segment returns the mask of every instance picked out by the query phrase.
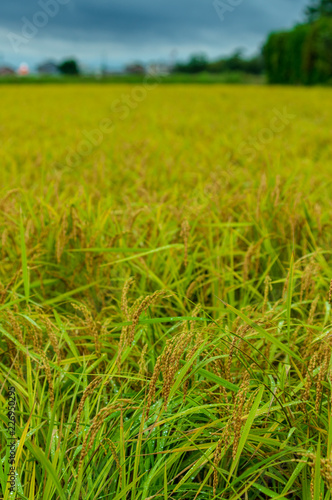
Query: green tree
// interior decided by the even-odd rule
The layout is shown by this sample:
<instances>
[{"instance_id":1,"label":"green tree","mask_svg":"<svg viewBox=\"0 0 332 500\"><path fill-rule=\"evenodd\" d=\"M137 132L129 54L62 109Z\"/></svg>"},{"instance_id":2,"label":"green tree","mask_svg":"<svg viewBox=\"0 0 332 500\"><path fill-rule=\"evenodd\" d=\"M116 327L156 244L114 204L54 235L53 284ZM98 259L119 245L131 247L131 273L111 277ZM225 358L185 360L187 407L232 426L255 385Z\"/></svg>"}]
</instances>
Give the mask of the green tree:
<instances>
[{"instance_id":1,"label":"green tree","mask_svg":"<svg viewBox=\"0 0 332 500\"><path fill-rule=\"evenodd\" d=\"M306 17L309 22L313 22L322 17L327 17L325 16L331 17L332 15L332 0L312 0L310 5L307 7L305 11Z\"/></svg>"},{"instance_id":2,"label":"green tree","mask_svg":"<svg viewBox=\"0 0 332 500\"><path fill-rule=\"evenodd\" d=\"M58 66L59 70L62 74L69 75L78 75L80 72L79 67L77 63L74 59L70 59L64 61Z\"/></svg>"},{"instance_id":3,"label":"green tree","mask_svg":"<svg viewBox=\"0 0 332 500\"><path fill-rule=\"evenodd\" d=\"M332 61L331 57L332 49L332 17L324 16L313 22L296 26L292 31L278 32L270 34L263 49L263 53L265 61L266 74L270 83L279 84L311 84L332 83Z\"/></svg>"}]
</instances>

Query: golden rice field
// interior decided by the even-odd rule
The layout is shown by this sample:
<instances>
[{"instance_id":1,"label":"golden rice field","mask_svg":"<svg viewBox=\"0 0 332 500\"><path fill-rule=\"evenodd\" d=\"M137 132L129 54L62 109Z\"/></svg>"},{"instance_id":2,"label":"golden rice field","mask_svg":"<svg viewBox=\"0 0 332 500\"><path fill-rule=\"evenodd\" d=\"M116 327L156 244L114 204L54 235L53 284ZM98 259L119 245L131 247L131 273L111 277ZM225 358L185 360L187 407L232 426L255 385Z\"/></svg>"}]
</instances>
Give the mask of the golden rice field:
<instances>
[{"instance_id":1,"label":"golden rice field","mask_svg":"<svg viewBox=\"0 0 332 500\"><path fill-rule=\"evenodd\" d=\"M0 196L0 404L1 438L0 497L4 499L83 500L215 500L330 500L332 496L332 367L331 363L332 227L332 89L209 85L90 85L1 85L0 130L1 191Z\"/></svg>"}]
</instances>

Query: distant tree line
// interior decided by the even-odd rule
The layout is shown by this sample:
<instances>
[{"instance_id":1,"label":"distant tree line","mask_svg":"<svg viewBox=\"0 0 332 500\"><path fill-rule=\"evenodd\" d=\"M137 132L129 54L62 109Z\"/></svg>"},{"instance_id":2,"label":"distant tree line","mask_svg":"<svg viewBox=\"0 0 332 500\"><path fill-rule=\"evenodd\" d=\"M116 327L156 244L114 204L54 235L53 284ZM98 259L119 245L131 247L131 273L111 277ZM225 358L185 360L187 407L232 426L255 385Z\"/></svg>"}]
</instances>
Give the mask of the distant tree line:
<instances>
[{"instance_id":1,"label":"distant tree line","mask_svg":"<svg viewBox=\"0 0 332 500\"><path fill-rule=\"evenodd\" d=\"M242 72L257 75L262 74L264 70L264 64L263 57L260 55L250 58L245 58L241 50L237 50L231 56L218 59L210 62L204 54L196 54L191 56L187 62L181 63L177 63L172 70L176 73L184 73L195 74L203 72L213 73L238 72Z\"/></svg>"},{"instance_id":2,"label":"distant tree line","mask_svg":"<svg viewBox=\"0 0 332 500\"><path fill-rule=\"evenodd\" d=\"M271 34L263 48L263 53L266 73L269 83L278 84L315 84L332 82L332 0L312 1L305 11L306 22L297 26L290 31L276 32Z\"/></svg>"},{"instance_id":3,"label":"distant tree line","mask_svg":"<svg viewBox=\"0 0 332 500\"><path fill-rule=\"evenodd\" d=\"M274 84L307 84L332 83L332 0L311 0L304 13L305 17L304 22L295 26L292 30L271 33L263 47L260 54L250 57L245 57L242 51L238 50L229 56L221 57L212 61L204 54L194 54L185 62L178 62L172 69L173 73L195 74L202 73L216 74L229 73L244 73L254 75L266 74L268 82ZM56 71L66 75L80 75L80 67L74 59L68 59L59 64L52 63ZM145 72L145 67L136 63L127 67L127 72L141 74Z\"/></svg>"},{"instance_id":4,"label":"distant tree line","mask_svg":"<svg viewBox=\"0 0 332 500\"><path fill-rule=\"evenodd\" d=\"M263 47L261 54L250 58L244 57L242 51L238 50L230 56L211 61L203 54L192 55L187 62L176 64L173 71L177 73L199 73L203 72L212 73L241 72L255 75L266 74L268 82L274 84L307 84L332 83L332 0L312 0L304 12L305 16L304 22L295 26L292 30L271 33Z\"/></svg>"}]
</instances>

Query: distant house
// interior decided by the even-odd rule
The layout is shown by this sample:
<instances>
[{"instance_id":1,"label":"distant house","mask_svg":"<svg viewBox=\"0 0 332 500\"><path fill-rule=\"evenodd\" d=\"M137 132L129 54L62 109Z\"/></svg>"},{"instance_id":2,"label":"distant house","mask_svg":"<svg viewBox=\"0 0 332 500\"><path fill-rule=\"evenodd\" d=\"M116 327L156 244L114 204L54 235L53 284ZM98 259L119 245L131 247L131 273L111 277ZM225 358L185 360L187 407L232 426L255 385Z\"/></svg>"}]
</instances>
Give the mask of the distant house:
<instances>
[{"instance_id":1,"label":"distant house","mask_svg":"<svg viewBox=\"0 0 332 500\"><path fill-rule=\"evenodd\" d=\"M17 74L20 76L25 76L29 75L30 71L29 67L27 63L22 62L19 67L17 71Z\"/></svg>"},{"instance_id":2,"label":"distant house","mask_svg":"<svg viewBox=\"0 0 332 500\"><path fill-rule=\"evenodd\" d=\"M160 63L152 63L154 64L150 64L147 69L147 72L152 75L168 75L171 73L172 69L168 64Z\"/></svg>"},{"instance_id":3,"label":"distant house","mask_svg":"<svg viewBox=\"0 0 332 500\"><path fill-rule=\"evenodd\" d=\"M126 73L131 74L145 74L145 69L143 65L136 63L135 63L127 66L126 65L125 71Z\"/></svg>"},{"instance_id":4,"label":"distant house","mask_svg":"<svg viewBox=\"0 0 332 500\"><path fill-rule=\"evenodd\" d=\"M43 75L56 75L60 74L60 72L57 64L52 61L48 61L39 65L37 69L38 73L42 74Z\"/></svg>"},{"instance_id":5,"label":"distant house","mask_svg":"<svg viewBox=\"0 0 332 500\"><path fill-rule=\"evenodd\" d=\"M1 68L0 66L0 76L10 76L15 75L15 70L10 67L6 66L2 66Z\"/></svg>"}]
</instances>

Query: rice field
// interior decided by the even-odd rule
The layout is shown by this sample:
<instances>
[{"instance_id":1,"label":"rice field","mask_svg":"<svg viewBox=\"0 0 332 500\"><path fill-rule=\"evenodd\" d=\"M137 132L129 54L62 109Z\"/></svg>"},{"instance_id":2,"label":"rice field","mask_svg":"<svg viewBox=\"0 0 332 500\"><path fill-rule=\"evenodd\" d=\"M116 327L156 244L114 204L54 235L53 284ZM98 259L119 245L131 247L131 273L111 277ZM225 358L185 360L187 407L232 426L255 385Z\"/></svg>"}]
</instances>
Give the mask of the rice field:
<instances>
[{"instance_id":1,"label":"rice field","mask_svg":"<svg viewBox=\"0 0 332 500\"><path fill-rule=\"evenodd\" d=\"M1 85L0 130L1 185L0 190L0 357L1 439L0 493L2 499L149 500L267 500L330 500L332 491L332 372L331 357L332 247L332 151L332 89L212 85L164 85L152 81L142 85Z\"/></svg>"}]
</instances>

